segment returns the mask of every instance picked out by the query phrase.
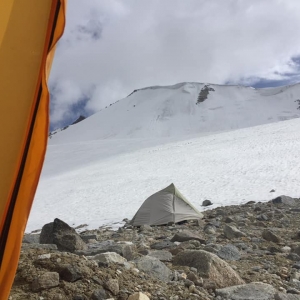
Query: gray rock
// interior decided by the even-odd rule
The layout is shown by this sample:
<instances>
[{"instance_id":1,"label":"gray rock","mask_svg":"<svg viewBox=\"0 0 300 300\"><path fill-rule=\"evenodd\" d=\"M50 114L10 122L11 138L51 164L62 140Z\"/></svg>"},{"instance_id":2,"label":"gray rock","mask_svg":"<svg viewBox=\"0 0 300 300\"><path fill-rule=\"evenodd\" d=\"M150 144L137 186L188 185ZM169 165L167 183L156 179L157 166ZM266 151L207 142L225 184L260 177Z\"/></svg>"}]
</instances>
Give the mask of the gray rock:
<instances>
[{"instance_id":1,"label":"gray rock","mask_svg":"<svg viewBox=\"0 0 300 300\"><path fill-rule=\"evenodd\" d=\"M140 292L137 292L129 296L127 300L150 300L148 296Z\"/></svg>"},{"instance_id":2,"label":"gray rock","mask_svg":"<svg viewBox=\"0 0 300 300\"><path fill-rule=\"evenodd\" d=\"M42 244L54 244L53 239L53 222L46 224L45 224L42 228L40 236L40 241L38 241Z\"/></svg>"},{"instance_id":3,"label":"gray rock","mask_svg":"<svg viewBox=\"0 0 300 300\"><path fill-rule=\"evenodd\" d=\"M179 253L173 259L173 265L188 266L197 268L199 275L204 278L208 278L210 281L214 281L216 284L216 286L220 288L233 285L243 284L244 282L239 276L226 262L221 259L216 255L202 250L187 250Z\"/></svg>"},{"instance_id":4,"label":"gray rock","mask_svg":"<svg viewBox=\"0 0 300 300\"><path fill-rule=\"evenodd\" d=\"M104 285L105 288L110 291L113 295L117 295L119 292L119 284L117 279L110 279L106 281Z\"/></svg>"},{"instance_id":5,"label":"gray rock","mask_svg":"<svg viewBox=\"0 0 300 300\"><path fill-rule=\"evenodd\" d=\"M210 243L210 244L205 245L203 248L203 250L216 254L220 249L221 251L222 246L217 244Z\"/></svg>"},{"instance_id":6,"label":"gray rock","mask_svg":"<svg viewBox=\"0 0 300 300\"><path fill-rule=\"evenodd\" d=\"M83 250L87 249L87 246L76 231L67 224L59 219L56 218L53 223L49 223L43 226L42 231L40 237L40 243L49 243L57 245L58 250L62 251L66 251L73 252L76 250Z\"/></svg>"},{"instance_id":7,"label":"gray rock","mask_svg":"<svg viewBox=\"0 0 300 300\"><path fill-rule=\"evenodd\" d=\"M86 300L86 297L82 295L77 295L73 296L72 300Z\"/></svg>"},{"instance_id":8,"label":"gray rock","mask_svg":"<svg viewBox=\"0 0 300 300\"><path fill-rule=\"evenodd\" d=\"M296 263L292 266L292 268L300 270L300 262L298 262Z\"/></svg>"},{"instance_id":9,"label":"gray rock","mask_svg":"<svg viewBox=\"0 0 300 300\"><path fill-rule=\"evenodd\" d=\"M132 244L133 245L125 244L121 244L122 250L122 256L129 261L133 260L135 257L136 250L136 246Z\"/></svg>"},{"instance_id":10,"label":"gray rock","mask_svg":"<svg viewBox=\"0 0 300 300\"><path fill-rule=\"evenodd\" d=\"M277 292L275 288L271 285L258 282L253 282L251 283L228 287L221 289L217 289L216 291L216 295L221 297L225 300L225 299L238 300L273 300L274 298L275 293Z\"/></svg>"},{"instance_id":11,"label":"gray rock","mask_svg":"<svg viewBox=\"0 0 300 300\"><path fill-rule=\"evenodd\" d=\"M139 229L140 232L152 232L153 230L153 228L149 225L141 225Z\"/></svg>"},{"instance_id":12,"label":"gray rock","mask_svg":"<svg viewBox=\"0 0 300 300\"><path fill-rule=\"evenodd\" d=\"M59 285L59 274L56 272L46 272L41 275L35 278L32 283L32 290L33 292L37 292L43 290L55 287Z\"/></svg>"},{"instance_id":13,"label":"gray rock","mask_svg":"<svg viewBox=\"0 0 300 300\"><path fill-rule=\"evenodd\" d=\"M240 253L238 249L238 248L231 244L226 244L228 245L223 246L216 254L221 258L225 260L235 261L240 259Z\"/></svg>"},{"instance_id":14,"label":"gray rock","mask_svg":"<svg viewBox=\"0 0 300 300\"><path fill-rule=\"evenodd\" d=\"M117 263L122 264L127 261L125 258L114 252L107 252L105 253L101 253L94 256L88 256L88 259L94 260L99 263L106 264Z\"/></svg>"},{"instance_id":15,"label":"gray rock","mask_svg":"<svg viewBox=\"0 0 300 300\"><path fill-rule=\"evenodd\" d=\"M34 244L38 244L40 240L40 234L24 234L23 239L23 241L21 242L25 243Z\"/></svg>"},{"instance_id":16,"label":"gray rock","mask_svg":"<svg viewBox=\"0 0 300 300\"><path fill-rule=\"evenodd\" d=\"M90 235L85 234L81 234L80 237L81 237L83 241L88 242L90 240L97 240L97 235L95 234L88 234Z\"/></svg>"},{"instance_id":17,"label":"gray rock","mask_svg":"<svg viewBox=\"0 0 300 300\"><path fill-rule=\"evenodd\" d=\"M231 239L242 237L245 237L246 235L246 234L242 232L234 226L230 226L226 224L225 224L223 228L223 232L226 237L226 238Z\"/></svg>"},{"instance_id":18,"label":"gray rock","mask_svg":"<svg viewBox=\"0 0 300 300\"><path fill-rule=\"evenodd\" d=\"M117 243L111 240L90 244L88 244L88 249L86 250L81 250L75 251L75 254L80 255L91 256L95 256L93 255L109 252L114 252L120 255L121 255L128 260L133 260L136 249L135 245L131 244L127 244L125 243L123 244Z\"/></svg>"},{"instance_id":19,"label":"gray rock","mask_svg":"<svg viewBox=\"0 0 300 300\"><path fill-rule=\"evenodd\" d=\"M152 250L153 251L149 251L147 255L153 257L154 257L160 260L161 261L169 262L172 261L172 255L169 251L161 250L160 251Z\"/></svg>"},{"instance_id":20,"label":"gray rock","mask_svg":"<svg viewBox=\"0 0 300 300\"><path fill-rule=\"evenodd\" d=\"M215 234L216 232L216 227L214 225L210 224L206 224L204 227L204 229L203 229L206 234Z\"/></svg>"},{"instance_id":21,"label":"gray rock","mask_svg":"<svg viewBox=\"0 0 300 300\"><path fill-rule=\"evenodd\" d=\"M288 206L296 206L300 203L296 201L297 200L293 198L288 196L283 195L281 196L274 198L276 199L271 200L272 203L276 205L281 204Z\"/></svg>"},{"instance_id":22,"label":"gray rock","mask_svg":"<svg viewBox=\"0 0 300 300\"><path fill-rule=\"evenodd\" d=\"M171 240L171 242L181 242L193 240L197 240L201 242L201 243L205 243L205 239L200 235L187 230L183 230L182 232L179 232L174 235Z\"/></svg>"},{"instance_id":23,"label":"gray rock","mask_svg":"<svg viewBox=\"0 0 300 300\"><path fill-rule=\"evenodd\" d=\"M82 275L80 270L77 266L73 265L66 265L66 266L62 268L62 269L59 273L61 279L68 282L74 282L82 278Z\"/></svg>"},{"instance_id":24,"label":"gray rock","mask_svg":"<svg viewBox=\"0 0 300 300\"><path fill-rule=\"evenodd\" d=\"M139 270L144 272L160 280L168 282L172 279L172 273L170 269L163 263L157 259L153 257L147 256L145 256L136 261L136 265Z\"/></svg>"},{"instance_id":25,"label":"gray rock","mask_svg":"<svg viewBox=\"0 0 300 300\"><path fill-rule=\"evenodd\" d=\"M294 261L300 261L300 256L298 254L294 253L290 253L287 255L287 259Z\"/></svg>"},{"instance_id":26,"label":"gray rock","mask_svg":"<svg viewBox=\"0 0 300 300\"><path fill-rule=\"evenodd\" d=\"M224 222L227 223L232 223L236 221L231 217L228 217L228 216L224 218Z\"/></svg>"},{"instance_id":27,"label":"gray rock","mask_svg":"<svg viewBox=\"0 0 300 300\"><path fill-rule=\"evenodd\" d=\"M22 249L40 249L57 250L57 248L58 250L57 245L53 244L35 244L23 243L22 245Z\"/></svg>"},{"instance_id":28,"label":"gray rock","mask_svg":"<svg viewBox=\"0 0 300 300\"><path fill-rule=\"evenodd\" d=\"M105 290L102 288L100 288L96 290L92 293L91 298L91 300L103 300L107 299Z\"/></svg>"},{"instance_id":29,"label":"gray rock","mask_svg":"<svg viewBox=\"0 0 300 300\"><path fill-rule=\"evenodd\" d=\"M262 237L266 240L269 241L276 243L280 243L280 239L275 233L268 229L264 229L262 233Z\"/></svg>"},{"instance_id":30,"label":"gray rock","mask_svg":"<svg viewBox=\"0 0 300 300\"><path fill-rule=\"evenodd\" d=\"M53 242L57 245L59 250L64 251L74 252L76 250L86 250L87 246L78 233L74 229L64 222L57 218L56 218L53 223Z\"/></svg>"},{"instance_id":31,"label":"gray rock","mask_svg":"<svg viewBox=\"0 0 300 300\"><path fill-rule=\"evenodd\" d=\"M300 300L300 295L292 294L280 293L276 293L274 297L274 300Z\"/></svg>"},{"instance_id":32,"label":"gray rock","mask_svg":"<svg viewBox=\"0 0 300 300\"><path fill-rule=\"evenodd\" d=\"M291 294L298 295L300 294L300 291L298 289L290 287L287 288L287 293Z\"/></svg>"},{"instance_id":33,"label":"gray rock","mask_svg":"<svg viewBox=\"0 0 300 300\"><path fill-rule=\"evenodd\" d=\"M153 244L149 247L152 249L160 250L170 248L175 248L176 246L177 245L172 242L168 240L164 240L166 241L161 241Z\"/></svg>"},{"instance_id":34,"label":"gray rock","mask_svg":"<svg viewBox=\"0 0 300 300\"><path fill-rule=\"evenodd\" d=\"M297 254L300 255L300 245L299 245L292 247L292 252Z\"/></svg>"},{"instance_id":35,"label":"gray rock","mask_svg":"<svg viewBox=\"0 0 300 300\"><path fill-rule=\"evenodd\" d=\"M205 206L203 207L209 206L213 204L210 200L205 200L202 202L202 206Z\"/></svg>"}]
</instances>

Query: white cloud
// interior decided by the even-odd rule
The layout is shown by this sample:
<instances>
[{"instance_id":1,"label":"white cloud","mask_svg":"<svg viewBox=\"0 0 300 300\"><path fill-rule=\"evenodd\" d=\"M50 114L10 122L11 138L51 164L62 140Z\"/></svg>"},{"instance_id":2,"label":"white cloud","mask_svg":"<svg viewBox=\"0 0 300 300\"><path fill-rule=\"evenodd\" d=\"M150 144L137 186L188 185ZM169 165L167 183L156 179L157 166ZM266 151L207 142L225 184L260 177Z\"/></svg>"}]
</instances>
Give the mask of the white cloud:
<instances>
[{"instance_id":1,"label":"white cloud","mask_svg":"<svg viewBox=\"0 0 300 300\"><path fill-rule=\"evenodd\" d=\"M251 0L218 0L214 1L196 0L151 0L126 0L69 0L66 29L57 51L51 75L52 84L59 82L61 90L67 90L56 96L56 102L52 115L52 123L64 117L61 111L68 107L64 102L76 101L76 95L91 93L91 99L86 106L89 111L95 111L125 96L135 89L147 86L172 84L184 81L193 81L219 83L244 81L248 78L285 79L284 73L294 73L297 66L291 62L291 58L300 54L300 20L299 16L300 0ZM64 86L63 82L72 82L75 95L69 96L70 86Z\"/></svg>"}]
</instances>

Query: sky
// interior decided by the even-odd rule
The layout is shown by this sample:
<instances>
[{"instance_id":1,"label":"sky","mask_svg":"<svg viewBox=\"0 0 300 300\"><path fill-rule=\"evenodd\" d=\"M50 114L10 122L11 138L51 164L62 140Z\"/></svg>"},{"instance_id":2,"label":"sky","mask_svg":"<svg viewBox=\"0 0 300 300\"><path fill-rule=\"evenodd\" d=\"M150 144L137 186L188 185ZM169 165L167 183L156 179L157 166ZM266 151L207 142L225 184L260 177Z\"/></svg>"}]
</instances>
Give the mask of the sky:
<instances>
[{"instance_id":1,"label":"sky","mask_svg":"<svg viewBox=\"0 0 300 300\"><path fill-rule=\"evenodd\" d=\"M49 86L51 97L50 112L51 130L70 124L80 115L88 116L125 97L135 89L156 85L170 85L182 82L195 82L248 85L256 87L265 87L292 84L300 81L300 0L217 0L213 1L201 0L125 0L68 0L65 33L59 42L50 75Z\"/></svg>"}]
</instances>

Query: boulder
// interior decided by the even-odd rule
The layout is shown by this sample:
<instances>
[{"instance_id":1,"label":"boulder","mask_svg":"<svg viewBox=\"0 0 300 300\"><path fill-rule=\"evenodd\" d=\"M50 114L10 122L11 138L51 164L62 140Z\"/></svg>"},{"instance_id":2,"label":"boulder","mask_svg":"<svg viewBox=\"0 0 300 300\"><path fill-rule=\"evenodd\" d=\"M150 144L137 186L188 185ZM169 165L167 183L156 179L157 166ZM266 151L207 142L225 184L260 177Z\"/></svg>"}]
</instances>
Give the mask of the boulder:
<instances>
[{"instance_id":1,"label":"boulder","mask_svg":"<svg viewBox=\"0 0 300 300\"><path fill-rule=\"evenodd\" d=\"M246 234L242 232L234 226L230 226L226 224L225 224L223 228L223 232L226 237L226 238L231 239L242 237L245 237L246 235Z\"/></svg>"},{"instance_id":2,"label":"boulder","mask_svg":"<svg viewBox=\"0 0 300 300\"><path fill-rule=\"evenodd\" d=\"M183 230L182 232L179 232L174 235L171 240L171 242L181 242L193 240L197 240L201 242L201 243L205 243L205 239L200 235L187 230Z\"/></svg>"},{"instance_id":3,"label":"boulder","mask_svg":"<svg viewBox=\"0 0 300 300\"><path fill-rule=\"evenodd\" d=\"M23 241L21 242L25 243L34 244L38 244L40 240L40 235L38 234L24 234L23 239Z\"/></svg>"},{"instance_id":4,"label":"boulder","mask_svg":"<svg viewBox=\"0 0 300 300\"><path fill-rule=\"evenodd\" d=\"M272 203L276 205L280 205L281 203L281 205L292 206L296 206L300 203L298 202L297 202L295 198L289 197L290 196L281 195L281 196L274 198L276 199L271 200Z\"/></svg>"},{"instance_id":5,"label":"boulder","mask_svg":"<svg viewBox=\"0 0 300 300\"><path fill-rule=\"evenodd\" d=\"M224 246L216 253L221 259L233 261L241 259L240 258L240 253L238 249L238 248L231 244L228 244Z\"/></svg>"},{"instance_id":6,"label":"boulder","mask_svg":"<svg viewBox=\"0 0 300 300\"><path fill-rule=\"evenodd\" d=\"M270 241L276 243L280 243L280 239L275 233L268 229L265 229L264 231L263 229L262 236L265 240Z\"/></svg>"},{"instance_id":7,"label":"boulder","mask_svg":"<svg viewBox=\"0 0 300 300\"><path fill-rule=\"evenodd\" d=\"M156 258L148 256L145 256L136 261L136 265L139 270L144 272L162 281L166 281L167 282L171 280L173 276L171 271L166 265Z\"/></svg>"},{"instance_id":8,"label":"boulder","mask_svg":"<svg viewBox=\"0 0 300 300\"><path fill-rule=\"evenodd\" d=\"M165 241L162 241L155 243L150 246L151 249L160 250L170 248L175 248L176 246L177 245L172 242L168 240L163 240Z\"/></svg>"},{"instance_id":9,"label":"boulder","mask_svg":"<svg viewBox=\"0 0 300 300\"><path fill-rule=\"evenodd\" d=\"M271 285L259 282L252 282L252 283L235 286L228 287L216 290L216 295L221 297L225 300L229 299L234 300L273 300L276 292L276 289L272 286Z\"/></svg>"},{"instance_id":10,"label":"boulder","mask_svg":"<svg viewBox=\"0 0 300 300\"><path fill-rule=\"evenodd\" d=\"M80 236L75 230L75 229L71 227L60 219L56 218L53 223L49 223L43 226L42 231L40 237L40 243L51 244L56 244L59 251L64 251L74 252L77 250L83 250L87 249L87 246Z\"/></svg>"},{"instance_id":11,"label":"boulder","mask_svg":"<svg viewBox=\"0 0 300 300\"><path fill-rule=\"evenodd\" d=\"M226 262L221 259L216 255L212 253L201 250L185 250L176 255L173 260L173 265L188 266L197 268L198 272L201 277L206 278L210 280L215 282L217 287L221 288L233 285L244 284L244 281L240 277Z\"/></svg>"},{"instance_id":12,"label":"boulder","mask_svg":"<svg viewBox=\"0 0 300 300\"><path fill-rule=\"evenodd\" d=\"M43 290L55 287L59 285L59 274L56 272L46 272L42 274L34 279L32 283L32 290L33 292L37 292Z\"/></svg>"},{"instance_id":13,"label":"boulder","mask_svg":"<svg viewBox=\"0 0 300 300\"><path fill-rule=\"evenodd\" d=\"M202 206L205 206L203 207L209 206L213 204L210 200L205 200L202 202Z\"/></svg>"},{"instance_id":14,"label":"boulder","mask_svg":"<svg viewBox=\"0 0 300 300\"><path fill-rule=\"evenodd\" d=\"M48 223L43 226L40 235L40 241L39 239L40 244L54 244L53 239L53 222L49 223Z\"/></svg>"},{"instance_id":15,"label":"boulder","mask_svg":"<svg viewBox=\"0 0 300 300\"><path fill-rule=\"evenodd\" d=\"M160 251L156 250L150 250L147 255L153 257L154 257L160 260L161 261L165 261L167 262L172 261L172 255L169 251L161 250Z\"/></svg>"}]
</instances>

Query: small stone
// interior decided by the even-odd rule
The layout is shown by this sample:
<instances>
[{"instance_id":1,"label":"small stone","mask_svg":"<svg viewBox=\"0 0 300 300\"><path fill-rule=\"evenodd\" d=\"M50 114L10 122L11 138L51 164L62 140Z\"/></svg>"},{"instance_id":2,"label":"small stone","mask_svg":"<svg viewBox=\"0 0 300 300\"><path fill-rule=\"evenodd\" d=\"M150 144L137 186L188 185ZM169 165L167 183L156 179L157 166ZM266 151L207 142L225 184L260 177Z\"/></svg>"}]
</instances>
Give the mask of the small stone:
<instances>
[{"instance_id":1,"label":"small stone","mask_svg":"<svg viewBox=\"0 0 300 300\"><path fill-rule=\"evenodd\" d=\"M231 239L242 237L245 237L246 235L246 234L242 232L234 226L230 226L226 224L225 224L223 228L223 232L226 237L226 238Z\"/></svg>"},{"instance_id":2,"label":"small stone","mask_svg":"<svg viewBox=\"0 0 300 300\"><path fill-rule=\"evenodd\" d=\"M35 278L33 282L32 283L32 291L37 292L42 290L47 289L58 286L59 284L59 274L56 272L46 272L41 275Z\"/></svg>"},{"instance_id":3,"label":"small stone","mask_svg":"<svg viewBox=\"0 0 300 300\"><path fill-rule=\"evenodd\" d=\"M193 233L193 232L186 230L183 231L178 233L177 233L172 237L171 242L182 242L186 241L195 240L200 241L202 243L206 242L205 241L205 240L201 235Z\"/></svg>"},{"instance_id":4,"label":"small stone","mask_svg":"<svg viewBox=\"0 0 300 300\"><path fill-rule=\"evenodd\" d=\"M106 264L117 263L122 264L127 261L125 258L114 252L105 252L107 253L96 254L98 255L88 257L88 259L97 261L99 263Z\"/></svg>"},{"instance_id":5,"label":"small stone","mask_svg":"<svg viewBox=\"0 0 300 300\"><path fill-rule=\"evenodd\" d=\"M291 247L287 246L285 246L281 248L281 252L286 253L290 253L291 249Z\"/></svg>"},{"instance_id":6,"label":"small stone","mask_svg":"<svg viewBox=\"0 0 300 300\"><path fill-rule=\"evenodd\" d=\"M300 261L300 256L298 254L294 253L290 253L287 255L287 259L294 261Z\"/></svg>"},{"instance_id":7,"label":"small stone","mask_svg":"<svg viewBox=\"0 0 300 300\"><path fill-rule=\"evenodd\" d=\"M141 292L136 292L138 293L135 293L129 296L127 300L150 300L148 296Z\"/></svg>"},{"instance_id":8,"label":"small stone","mask_svg":"<svg viewBox=\"0 0 300 300\"><path fill-rule=\"evenodd\" d=\"M206 234L215 234L216 232L216 227L214 225L210 224L206 224L204 227L204 229L203 229Z\"/></svg>"},{"instance_id":9,"label":"small stone","mask_svg":"<svg viewBox=\"0 0 300 300\"><path fill-rule=\"evenodd\" d=\"M82 275L78 267L74 265L67 265L61 270L59 274L62 280L64 280L68 282L74 282L82 278Z\"/></svg>"},{"instance_id":10,"label":"small stone","mask_svg":"<svg viewBox=\"0 0 300 300\"><path fill-rule=\"evenodd\" d=\"M176 247L176 244L170 241L166 240L164 241L158 242L151 245L150 247L151 249L162 250L168 248L172 248Z\"/></svg>"},{"instance_id":11,"label":"small stone","mask_svg":"<svg viewBox=\"0 0 300 300\"><path fill-rule=\"evenodd\" d=\"M49 253L45 254L38 255L38 259L42 260L45 259L50 259L51 258L51 254Z\"/></svg>"},{"instance_id":12,"label":"small stone","mask_svg":"<svg viewBox=\"0 0 300 300\"><path fill-rule=\"evenodd\" d=\"M280 238L274 233L270 230L269 229L265 229L264 231L263 229L262 236L265 240L274 242L275 243L280 243Z\"/></svg>"},{"instance_id":13,"label":"small stone","mask_svg":"<svg viewBox=\"0 0 300 300\"><path fill-rule=\"evenodd\" d=\"M109 279L109 280L105 282L104 287L108 290L114 295L117 295L119 292L119 284L117 279Z\"/></svg>"},{"instance_id":14,"label":"small stone","mask_svg":"<svg viewBox=\"0 0 300 300\"><path fill-rule=\"evenodd\" d=\"M269 192L271 193L275 192L275 189L273 189Z\"/></svg>"},{"instance_id":15,"label":"small stone","mask_svg":"<svg viewBox=\"0 0 300 300\"><path fill-rule=\"evenodd\" d=\"M102 288L96 290L92 293L91 298L91 300L102 300L107 299L106 297L106 293L104 289Z\"/></svg>"},{"instance_id":16,"label":"small stone","mask_svg":"<svg viewBox=\"0 0 300 300\"><path fill-rule=\"evenodd\" d=\"M73 296L72 300L85 300L86 298L82 295L77 295Z\"/></svg>"},{"instance_id":17,"label":"small stone","mask_svg":"<svg viewBox=\"0 0 300 300\"><path fill-rule=\"evenodd\" d=\"M225 260L235 261L240 259L240 254L238 248L231 244L226 244L228 245L223 246L216 254L221 258Z\"/></svg>"},{"instance_id":18,"label":"small stone","mask_svg":"<svg viewBox=\"0 0 300 300\"><path fill-rule=\"evenodd\" d=\"M153 230L153 228L149 225L141 225L139 229L140 232L152 232Z\"/></svg>"},{"instance_id":19,"label":"small stone","mask_svg":"<svg viewBox=\"0 0 300 300\"><path fill-rule=\"evenodd\" d=\"M224 222L227 223L231 223L235 222L233 218L227 216L226 218L225 216Z\"/></svg>"},{"instance_id":20,"label":"small stone","mask_svg":"<svg viewBox=\"0 0 300 300\"><path fill-rule=\"evenodd\" d=\"M292 294L280 293L276 293L274 296L274 300L300 300L300 296L298 295Z\"/></svg>"}]
</instances>

